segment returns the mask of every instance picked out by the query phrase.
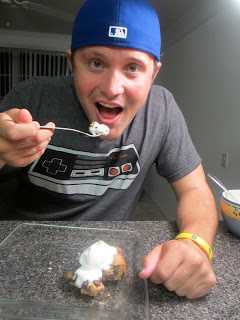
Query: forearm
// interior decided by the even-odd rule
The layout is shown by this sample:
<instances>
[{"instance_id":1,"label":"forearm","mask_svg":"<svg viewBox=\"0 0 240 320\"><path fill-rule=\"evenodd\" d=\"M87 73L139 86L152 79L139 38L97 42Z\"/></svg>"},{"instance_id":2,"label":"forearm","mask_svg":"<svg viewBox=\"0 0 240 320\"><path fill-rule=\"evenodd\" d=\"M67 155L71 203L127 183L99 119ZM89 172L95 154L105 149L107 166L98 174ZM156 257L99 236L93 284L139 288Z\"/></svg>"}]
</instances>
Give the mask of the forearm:
<instances>
[{"instance_id":1,"label":"forearm","mask_svg":"<svg viewBox=\"0 0 240 320\"><path fill-rule=\"evenodd\" d=\"M177 212L177 224L180 232L187 232L195 234L202 238L211 246L213 245L213 241L217 230L218 224L218 215L215 200L210 190L206 189L199 189L195 188L183 194L179 201Z\"/></svg>"},{"instance_id":2,"label":"forearm","mask_svg":"<svg viewBox=\"0 0 240 320\"><path fill-rule=\"evenodd\" d=\"M216 282L216 276L209 261L211 252L207 246L207 250L201 244L190 239L181 238L178 240L171 240L154 248L146 257L143 262L143 270L140 275L143 279L149 277L155 283L162 283L168 290L175 291L178 296L185 296L190 299L198 298L208 293ZM191 233L200 237L212 247L218 224L218 216L215 201L207 182L201 165L186 176L172 183L171 185L178 200L177 221L180 233Z\"/></svg>"}]
</instances>

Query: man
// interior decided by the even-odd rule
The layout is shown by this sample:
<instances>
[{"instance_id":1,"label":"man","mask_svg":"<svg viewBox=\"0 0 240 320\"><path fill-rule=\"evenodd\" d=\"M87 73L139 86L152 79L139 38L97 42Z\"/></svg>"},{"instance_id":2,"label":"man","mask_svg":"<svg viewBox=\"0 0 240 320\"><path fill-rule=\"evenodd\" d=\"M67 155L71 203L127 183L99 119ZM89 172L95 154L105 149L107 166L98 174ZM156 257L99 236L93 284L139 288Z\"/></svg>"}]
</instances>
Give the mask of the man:
<instances>
[{"instance_id":1,"label":"man","mask_svg":"<svg viewBox=\"0 0 240 320\"><path fill-rule=\"evenodd\" d=\"M195 149L189 136L184 119L171 94L165 88L151 85L161 66L160 57L160 31L158 18L154 9L144 0L87 0L76 18L73 30L71 51L67 51L67 57L73 73L73 77L48 78L37 78L20 84L1 102L0 127L0 156L2 176L15 168L23 167L19 175L15 213L16 218L51 220L129 220L141 193L143 180L154 162L159 174L165 177L171 185L178 199L177 222L181 233L179 240L173 240L156 247L145 257L140 277L149 278L155 283L163 283L168 289L191 299L200 297L209 292L217 280L210 264L211 249L218 222L218 218L214 199L206 181L200 158ZM107 125L110 129L110 135L95 138L80 136L76 133L62 132L46 129L39 129L39 123L54 127L54 122L59 126L88 131L89 123L94 121Z\"/></svg>"}]
</instances>

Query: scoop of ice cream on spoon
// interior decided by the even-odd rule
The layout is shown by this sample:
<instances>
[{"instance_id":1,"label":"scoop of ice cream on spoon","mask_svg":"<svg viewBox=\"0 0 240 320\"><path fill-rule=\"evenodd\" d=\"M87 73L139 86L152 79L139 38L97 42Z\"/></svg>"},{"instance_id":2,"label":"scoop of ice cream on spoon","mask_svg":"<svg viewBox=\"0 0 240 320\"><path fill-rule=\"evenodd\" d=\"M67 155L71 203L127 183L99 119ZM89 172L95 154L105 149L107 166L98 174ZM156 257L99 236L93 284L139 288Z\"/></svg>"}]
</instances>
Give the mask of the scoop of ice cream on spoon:
<instances>
[{"instance_id":1,"label":"scoop of ice cream on spoon","mask_svg":"<svg viewBox=\"0 0 240 320\"><path fill-rule=\"evenodd\" d=\"M91 134L95 136L96 135L106 135L104 136L108 135L110 131L109 127L103 124L99 124L99 123L95 121L90 124L89 131Z\"/></svg>"}]
</instances>

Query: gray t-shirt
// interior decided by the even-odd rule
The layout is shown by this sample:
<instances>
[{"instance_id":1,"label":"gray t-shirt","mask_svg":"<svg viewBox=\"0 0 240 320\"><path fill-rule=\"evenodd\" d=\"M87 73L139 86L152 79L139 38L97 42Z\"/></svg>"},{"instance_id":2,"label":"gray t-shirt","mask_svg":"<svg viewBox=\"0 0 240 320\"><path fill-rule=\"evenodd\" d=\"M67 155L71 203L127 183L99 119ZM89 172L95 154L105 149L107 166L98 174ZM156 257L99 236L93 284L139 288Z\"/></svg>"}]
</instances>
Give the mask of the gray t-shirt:
<instances>
[{"instance_id":1,"label":"gray t-shirt","mask_svg":"<svg viewBox=\"0 0 240 320\"><path fill-rule=\"evenodd\" d=\"M143 107L124 131L121 137L113 141L101 140L97 138L91 138L71 132L55 131L50 144L42 157L27 167L20 169L19 180L16 195L16 211L14 215L20 219L45 220L130 220L141 191L144 180L151 167L155 162L157 172L171 183L187 175L199 166L201 160L194 147L188 132L183 116L170 92L160 86L152 86L148 97ZM2 100L0 110L7 110L14 107L21 108L27 108L31 113L34 119L43 125L50 121L54 122L56 126L73 128L88 132L89 122L76 96L72 76L52 78L37 78L21 83ZM6 173L4 167L0 172L0 177Z\"/></svg>"}]
</instances>

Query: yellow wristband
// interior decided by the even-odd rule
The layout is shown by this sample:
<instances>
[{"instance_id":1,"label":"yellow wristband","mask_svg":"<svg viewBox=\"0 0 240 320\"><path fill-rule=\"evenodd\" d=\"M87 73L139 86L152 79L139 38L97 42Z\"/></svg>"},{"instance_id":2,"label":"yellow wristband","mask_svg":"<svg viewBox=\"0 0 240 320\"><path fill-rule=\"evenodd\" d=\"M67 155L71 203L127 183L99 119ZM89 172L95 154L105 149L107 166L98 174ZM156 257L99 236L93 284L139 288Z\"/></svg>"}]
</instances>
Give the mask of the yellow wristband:
<instances>
[{"instance_id":1,"label":"yellow wristband","mask_svg":"<svg viewBox=\"0 0 240 320\"><path fill-rule=\"evenodd\" d=\"M190 233L179 233L175 239L175 240L182 239L189 239L195 242L207 252L209 259L210 262L212 258L212 250L210 246L201 238L200 237Z\"/></svg>"}]
</instances>

